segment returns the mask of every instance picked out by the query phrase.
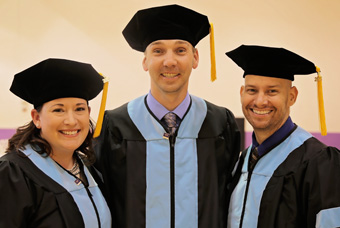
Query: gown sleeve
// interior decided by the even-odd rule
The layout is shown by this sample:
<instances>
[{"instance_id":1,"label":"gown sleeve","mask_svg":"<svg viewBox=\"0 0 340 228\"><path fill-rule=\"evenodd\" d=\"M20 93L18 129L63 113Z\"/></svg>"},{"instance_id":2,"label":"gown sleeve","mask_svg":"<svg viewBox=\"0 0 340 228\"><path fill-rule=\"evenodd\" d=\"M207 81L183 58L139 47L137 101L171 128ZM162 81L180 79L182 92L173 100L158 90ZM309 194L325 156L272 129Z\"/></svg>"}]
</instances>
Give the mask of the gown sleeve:
<instances>
[{"instance_id":1,"label":"gown sleeve","mask_svg":"<svg viewBox=\"0 0 340 228\"><path fill-rule=\"evenodd\" d=\"M261 202L258 227L304 227L308 228L317 227L340 227L340 179L338 174L340 173L340 152L337 148L329 147L318 148L321 144L313 138L291 154L287 159L275 172L272 178L268 183ZM327 225L322 221L332 222Z\"/></svg>"},{"instance_id":2,"label":"gown sleeve","mask_svg":"<svg viewBox=\"0 0 340 228\"><path fill-rule=\"evenodd\" d=\"M94 144L94 148L96 156L96 161L94 167L100 172L103 183L99 185L99 186L104 196L111 211L113 210L113 202L115 187L113 179L118 181L119 176L113 176L112 171L113 167L116 167L114 163L117 161L115 151L120 149L122 147L121 143L122 139L121 139L119 130L114 126L113 121L116 121L111 117L110 111L105 111L102 127L101 135L95 139ZM124 182L122 182L122 186L124 186Z\"/></svg>"},{"instance_id":3,"label":"gown sleeve","mask_svg":"<svg viewBox=\"0 0 340 228\"><path fill-rule=\"evenodd\" d=\"M104 157L107 155L109 149L108 140L110 136L109 131L108 116L107 111L105 111L103 120L101 132L99 136L94 140L94 147L96 158L95 167L98 171L102 173L102 172L105 168L105 160L108 158Z\"/></svg>"},{"instance_id":4,"label":"gown sleeve","mask_svg":"<svg viewBox=\"0 0 340 228\"><path fill-rule=\"evenodd\" d=\"M0 161L0 223L0 227L26 227L27 218L29 218L31 213L34 211L33 203L31 200L31 190L28 184L25 176L21 169L16 165L11 162L7 161Z\"/></svg>"},{"instance_id":5,"label":"gown sleeve","mask_svg":"<svg viewBox=\"0 0 340 228\"><path fill-rule=\"evenodd\" d=\"M307 222L314 221L308 224L308 227L340 227L340 180L339 176L340 172L340 151L333 147L328 147L324 149L316 159L312 159L306 169L304 184L299 194L304 198L302 209L305 212ZM336 209L336 213L329 212L332 209Z\"/></svg>"},{"instance_id":6,"label":"gown sleeve","mask_svg":"<svg viewBox=\"0 0 340 228\"><path fill-rule=\"evenodd\" d=\"M227 128L226 126L228 136L227 137L228 141L227 145L227 149L231 154L228 166L229 167L227 171L226 172L227 177L226 196L226 209L228 213L228 206L230 202L230 198L232 193L233 188L236 186L236 181L234 176L233 178L233 171L236 165L239 158L240 150L240 144L241 138L240 131L238 127L234 116L232 112L227 109L226 111L227 119Z\"/></svg>"},{"instance_id":7,"label":"gown sleeve","mask_svg":"<svg viewBox=\"0 0 340 228\"><path fill-rule=\"evenodd\" d=\"M53 180L42 171L28 158L24 154L13 151L0 158L0 227L12 228L37 227L41 227L60 228L58 227L77 228L84 227L83 218L71 194L63 187Z\"/></svg>"},{"instance_id":8,"label":"gown sleeve","mask_svg":"<svg viewBox=\"0 0 340 228\"><path fill-rule=\"evenodd\" d=\"M233 155L231 160L230 163L230 174L233 169L236 163L239 158L240 151L241 151L240 147L241 137L240 131L237 125L236 120L232 112L228 110L227 109L228 124L228 128L230 136L229 141L230 139L230 143L228 145L230 146L229 151L231 151Z\"/></svg>"}]
</instances>

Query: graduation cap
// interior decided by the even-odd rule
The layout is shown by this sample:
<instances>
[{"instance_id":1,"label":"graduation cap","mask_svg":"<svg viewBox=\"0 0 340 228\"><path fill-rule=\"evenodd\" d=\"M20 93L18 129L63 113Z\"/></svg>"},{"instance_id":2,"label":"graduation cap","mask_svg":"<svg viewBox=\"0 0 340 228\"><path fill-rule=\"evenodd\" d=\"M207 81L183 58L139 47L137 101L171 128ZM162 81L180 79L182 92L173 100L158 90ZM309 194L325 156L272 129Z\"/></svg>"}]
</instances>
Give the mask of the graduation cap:
<instances>
[{"instance_id":1,"label":"graduation cap","mask_svg":"<svg viewBox=\"0 0 340 228\"><path fill-rule=\"evenodd\" d=\"M319 114L322 136L327 134L325 119L323 96L322 87L322 78L320 74L320 69L310 61L290 51L283 48L269 47L250 45L241 45L241 46L225 54L232 59L236 64L244 70L243 78L247 75L256 75L270 77L280 78L294 81L294 75L303 75L317 73L317 77L314 79L317 81L318 93Z\"/></svg>"},{"instance_id":2,"label":"graduation cap","mask_svg":"<svg viewBox=\"0 0 340 228\"><path fill-rule=\"evenodd\" d=\"M51 58L42 61L15 75L11 86L10 91L27 102L33 104L35 109L40 106L49 101L60 98L71 97L81 98L88 101L96 97L101 92L104 86L102 102L97 124L100 120L99 117L103 115L105 108L107 89L107 79L99 74L90 64L63 59L55 59Z\"/></svg>"},{"instance_id":3,"label":"graduation cap","mask_svg":"<svg viewBox=\"0 0 340 228\"><path fill-rule=\"evenodd\" d=\"M169 5L150 8L139 10L133 17L124 29L123 31L123 35L130 46L137 51L144 52L147 46L151 43L157 40L174 39L184 40L190 43L194 48L198 43L198 42L210 33L211 65L211 80L214 81L216 77L214 42L213 27L209 22L208 17L190 9L175 4L173 5Z\"/></svg>"}]
</instances>

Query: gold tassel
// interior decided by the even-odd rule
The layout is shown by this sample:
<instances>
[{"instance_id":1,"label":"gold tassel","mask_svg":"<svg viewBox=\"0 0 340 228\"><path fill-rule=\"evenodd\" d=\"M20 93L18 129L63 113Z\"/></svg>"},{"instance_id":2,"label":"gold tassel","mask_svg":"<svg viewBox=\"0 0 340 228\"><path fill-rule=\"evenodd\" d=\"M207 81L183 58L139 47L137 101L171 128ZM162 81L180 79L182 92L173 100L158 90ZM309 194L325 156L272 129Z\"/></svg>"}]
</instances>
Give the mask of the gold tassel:
<instances>
[{"instance_id":1,"label":"gold tassel","mask_svg":"<svg viewBox=\"0 0 340 228\"><path fill-rule=\"evenodd\" d=\"M322 80L322 76L320 74L320 68L316 66L316 70L318 75L315 79L315 81L317 81L318 100L319 112L320 124L321 130L321 134L322 136L326 136L327 135L327 131L325 119L324 101L323 98Z\"/></svg>"},{"instance_id":2,"label":"gold tassel","mask_svg":"<svg viewBox=\"0 0 340 228\"><path fill-rule=\"evenodd\" d=\"M108 86L109 81L107 77L106 77L101 74L99 74L103 76L103 84L104 82L103 89L102 98L99 113L95 130L93 136L93 138L95 138L99 136L101 132L103 120L105 109L107 96Z\"/></svg>"},{"instance_id":3,"label":"gold tassel","mask_svg":"<svg viewBox=\"0 0 340 228\"><path fill-rule=\"evenodd\" d=\"M214 24L210 23L210 47L211 63L211 80L212 82L216 80L216 66L215 51L214 34L214 30L213 25Z\"/></svg>"}]
</instances>

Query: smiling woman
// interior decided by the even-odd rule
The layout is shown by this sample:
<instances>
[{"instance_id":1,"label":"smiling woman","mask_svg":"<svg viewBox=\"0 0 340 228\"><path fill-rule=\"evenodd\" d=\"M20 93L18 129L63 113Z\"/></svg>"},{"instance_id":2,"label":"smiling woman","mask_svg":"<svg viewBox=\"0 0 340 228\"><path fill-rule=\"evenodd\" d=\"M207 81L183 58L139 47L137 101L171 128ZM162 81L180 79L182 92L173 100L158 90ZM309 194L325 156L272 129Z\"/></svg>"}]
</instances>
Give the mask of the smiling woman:
<instances>
[{"instance_id":1,"label":"smiling woman","mask_svg":"<svg viewBox=\"0 0 340 228\"><path fill-rule=\"evenodd\" d=\"M75 150L81 146L89 133L90 123L89 125L90 110L85 99L77 98L60 98L45 103L39 110L33 109L31 113L33 121L36 127L41 130L40 136L50 143L52 153L50 154L51 158L58 162L66 169L73 167L73 159L67 159L68 156L72 158ZM93 159L93 153L88 153L88 158Z\"/></svg>"},{"instance_id":2,"label":"smiling woman","mask_svg":"<svg viewBox=\"0 0 340 228\"><path fill-rule=\"evenodd\" d=\"M10 89L17 96L34 105L31 113L32 121L16 130L15 134L8 140L9 144L5 155L0 158L0 175L3 179L0 183L0 200L1 204L0 215L6 212L9 216L0 216L0 227L86 227L111 227L111 216L105 200L98 186L102 182L91 165L94 161L94 152L92 148L93 125L90 119L90 108L87 102L99 94L103 87L103 77L89 64L61 59L47 59L15 75L12 85ZM17 203L13 204L14 199Z\"/></svg>"}]
</instances>

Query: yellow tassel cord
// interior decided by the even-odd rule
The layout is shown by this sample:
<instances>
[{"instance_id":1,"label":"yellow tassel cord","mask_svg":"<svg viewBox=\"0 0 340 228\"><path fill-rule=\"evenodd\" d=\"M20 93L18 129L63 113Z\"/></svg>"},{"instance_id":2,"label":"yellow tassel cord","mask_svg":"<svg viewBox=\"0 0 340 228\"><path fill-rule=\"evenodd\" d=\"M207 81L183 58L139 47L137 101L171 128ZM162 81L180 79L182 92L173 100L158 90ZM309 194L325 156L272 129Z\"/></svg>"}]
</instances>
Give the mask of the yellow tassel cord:
<instances>
[{"instance_id":1,"label":"yellow tassel cord","mask_svg":"<svg viewBox=\"0 0 340 228\"><path fill-rule=\"evenodd\" d=\"M322 81L322 77L320 74L320 67L319 69L316 65L316 70L318 75L315 79L315 81L317 81L318 100L319 112L320 124L321 130L321 134L322 136L326 136L327 134L327 130L325 120L325 116L324 103L323 96Z\"/></svg>"},{"instance_id":2,"label":"yellow tassel cord","mask_svg":"<svg viewBox=\"0 0 340 228\"><path fill-rule=\"evenodd\" d=\"M216 67L215 50L214 33L214 31L213 25L211 22L210 24L210 47L211 63L211 80L212 82L216 80Z\"/></svg>"},{"instance_id":3,"label":"yellow tassel cord","mask_svg":"<svg viewBox=\"0 0 340 228\"><path fill-rule=\"evenodd\" d=\"M105 110L107 95L108 87L108 83L109 81L107 77L103 76L103 84L104 82L103 89L102 98L100 108L98 117L96 127L94 133L93 138L95 138L99 136L102 128L103 119Z\"/></svg>"}]
</instances>

